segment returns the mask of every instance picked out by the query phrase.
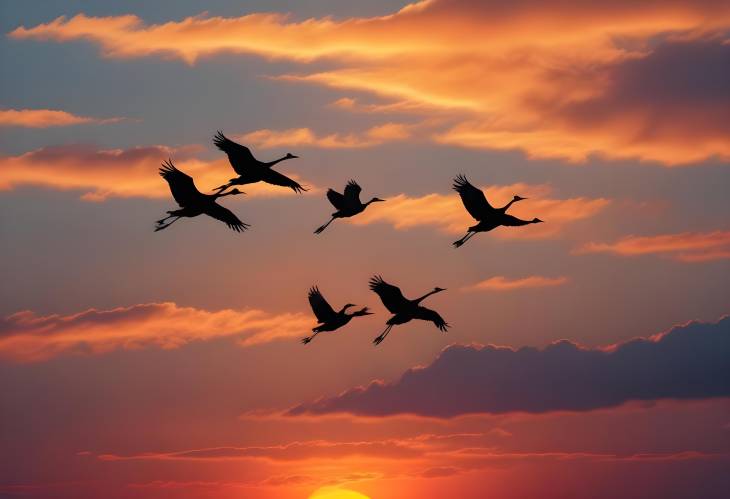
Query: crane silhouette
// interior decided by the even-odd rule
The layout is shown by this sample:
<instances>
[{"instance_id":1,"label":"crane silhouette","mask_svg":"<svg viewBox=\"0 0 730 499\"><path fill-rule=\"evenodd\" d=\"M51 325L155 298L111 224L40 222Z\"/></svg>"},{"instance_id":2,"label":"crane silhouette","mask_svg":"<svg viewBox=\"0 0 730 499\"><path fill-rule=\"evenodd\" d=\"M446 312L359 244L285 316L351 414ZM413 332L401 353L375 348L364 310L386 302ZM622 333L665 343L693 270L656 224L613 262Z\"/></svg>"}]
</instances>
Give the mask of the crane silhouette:
<instances>
[{"instance_id":1,"label":"crane silhouette","mask_svg":"<svg viewBox=\"0 0 730 499\"><path fill-rule=\"evenodd\" d=\"M308 190L295 181L271 168L273 166L282 161L299 157L289 153L280 158L270 162L262 162L256 159L248 148L229 139L218 130L213 140L214 144L227 155L230 163L234 170L239 176L230 180L227 184L222 185L215 189L218 193L234 185L241 185L255 183L260 181L274 185L288 187L299 193Z\"/></svg>"},{"instance_id":2,"label":"crane silhouette","mask_svg":"<svg viewBox=\"0 0 730 499\"><path fill-rule=\"evenodd\" d=\"M452 244L457 248L461 246L478 232L485 232L490 231L500 226L521 226L536 223L544 222L538 218L530 220L522 220L506 213L507 209L515 202L524 199L518 196L514 196L513 200L503 207L499 208L492 207L481 190L472 185L462 174L455 178L453 187L460 195L463 205L469 213L478 223L468 228L466 235Z\"/></svg>"},{"instance_id":3,"label":"crane silhouette","mask_svg":"<svg viewBox=\"0 0 730 499\"><path fill-rule=\"evenodd\" d=\"M372 341L376 345L380 344L389 333L393 326L406 323L414 319L418 319L433 322L436 327L443 332L447 331L449 324L435 311L419 305L424 299L431 295L445 290L445 289L437 287L419 298L412 300L405 298L399 288L384 281L381 276L377 275L371 278L369 282L370 289L378 294L385 307L394 315L386 322L387 326L381 334Z\"/></svg>"},{"instance_id":4,"label":"crane silhouette","mask_svg":"<svg viewBox=\"0 0 730 499\"><path fill-rule=\"evenodd\" d=\"M348 308L354 307L356 305L349 303L345 305L336 313L315 285L309 291L308 300L319 324L311 330L315 333L301 340L304 345L311 342L314 337L321 332L330 331L334 331L348 324L353 317L368 315L373 315L369 312L367 306L350 314L346 312Z\"/></svg>"},{"instance_id":5,"label":"crane silhouette","mask_svg":"<svg viewBox=\"0 0 730 499\"><path fill-rule=\"evenodd\" d=\"M165 229L181 218L186 217L191 218L203 214L224 222L228 227L237 232L245 231L250 226L241 221L229 210L217 204L216 200L224 196L242 194L237 188L225 194L219 193L211 195L201 193L196 187L192 178L176 168L169 158L159 170L160 175L168 182L172 194L181 209L171 211L167 211L168 216L156 222L155 232ZM170 217L174 220L165 223Z\"/></svg>"},{"instance_id":6,"label":"crane silhouette","mask_svg":"<svg viewBox=\"0 0 730 499\"><path fill-rule=\"evenodd\" d=\"M336 218L348 218L363 212L371 203L384 201L386 200L374 197L366 203L362 203L359 197L362 189L354 180L349 180L342 194L330 188L326 194L330 202L337 210L336 212L331 215L331 219L325 224L316 229L314 233L319 234L325 230L329 224L333 222Z\"/></svg>"}]
</instances>

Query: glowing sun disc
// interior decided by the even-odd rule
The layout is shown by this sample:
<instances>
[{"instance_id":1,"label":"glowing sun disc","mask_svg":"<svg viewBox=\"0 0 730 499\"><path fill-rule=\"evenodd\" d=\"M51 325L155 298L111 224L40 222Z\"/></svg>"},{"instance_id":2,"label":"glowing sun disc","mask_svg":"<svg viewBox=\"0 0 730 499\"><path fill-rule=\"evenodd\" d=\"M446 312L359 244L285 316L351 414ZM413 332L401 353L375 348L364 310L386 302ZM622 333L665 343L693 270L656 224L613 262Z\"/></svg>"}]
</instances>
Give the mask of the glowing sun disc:
<instances>
[{"instance_id":1,"label":"glowing sun disc","mask_svg":"<svg viewBox=\"0 0 730 499\"><path fill-rule=\"evenodd\" d=\"M326 488L324 489L319 489L310 495L308 499L370 499L369 497L358 492L346 489L338 489Z\"/></svg>"}]
</instances>

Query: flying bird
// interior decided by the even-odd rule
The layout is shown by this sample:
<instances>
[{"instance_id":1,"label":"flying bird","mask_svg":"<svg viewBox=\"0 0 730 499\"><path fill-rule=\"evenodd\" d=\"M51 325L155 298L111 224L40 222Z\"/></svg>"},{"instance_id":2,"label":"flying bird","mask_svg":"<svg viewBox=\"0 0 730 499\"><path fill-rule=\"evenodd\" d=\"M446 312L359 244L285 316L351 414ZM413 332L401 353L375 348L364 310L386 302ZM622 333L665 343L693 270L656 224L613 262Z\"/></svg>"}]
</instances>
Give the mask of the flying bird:
<instances>
[{"instance_id":1,"label":"flying bird","mask_svg":"<svg viewBox=\"0 0 730 499\"><path fill-rule=\"evenodd\" d=\"M384 201L386 200L374 197L366 203L362 203L359 197L362 189L354 180L350 180L345 187L342 194L332 189L328 190L326 195L330 203L338 210L331 215L331 219L325 224L316 229L314 233L319 234L325 230L327 226L337 218L348 218L363 212L371 203Z\"/></svg>"},{"instance_id":2,"label":"flying bird","mask_svg":"<svg viewBox=\"0 0 730 499\"><path fill-rule=\"evenodd\" d=\"M308 298L312 309L319 323L319 324L311 330L315 333L301 340L304 345L311 342L314 337L321 332L330 331L334 331L348 324L353 317L368 315L373 314L365 307L350 314L346 312L348 308L357 306L348 302L336 313L315 285L309 291Z\"/></svg>"},{"instance_id":3,"label":"flying bird","mask_svg":"<svg viewBox=\"0 0 730 499\"><path fill-rule=\"evenodd\" d=\"M262 181L274 185L288 187L299 193L308 189L288 177L272 169L273 166L282 161L299 157L288 152L285 156L270 162L262 162L256 159L248 148L229 139L218 130L213 140L214 144L227 155L230 163L234 170L239 176L229 180L229 182L215 189L218 193L234 185L243 185Z\"/></svg>"},{"instance_id":4,"label":"flying bird","mask_svg":"<svg viewBox=\"0 0 730 499\"><path fill-rule=\"evenodd\" d=\"M452 244L457 248L461 246L478 232L485 232L490 231L500 226L521 226L536 223L544 222L538 218L530 220L523 220L510 215L506 214L507 209L515 202L524 199L518 196L514 196L513 200L501 208L495 208L490 205L482 191L471 184L464 175L460 175L455 178L453 187L460 195L463 205L469 213L478 223L468 228L466 235Z\"/></svg>"},{"instance_id":5,"label":"flying bird","mask_svg":"<svg viewBox=\"0 0 730 499\"><path fill-rule=\"evenodd\" d=\"M433 322L436 327L443 332L447 331L449 324L435 311L419 305L424 299L431 295L445 290L445 289L437 287L419 298L412 300L405 298L399 288L384 281L381 276L376 275L370 279L369 284L371 290L378 294L385 307L394 315L386 322L387 326L383 333L374 339L373 342L376 346L381 343L389 333L393 326L406 323L414 319L418 319Z\"/></svg>"},{"instance_id":6,"label":"flying bird","mask_svg":"<svg viewBox=\"0 0 730 499\"><path fill-rule=\"evenodd\" d=\"M159 170L160 175L168 182L172 194L181 209L166 212L169 216L157 221L155 231L163 230L171 225L180 218L185 217L191 218L203 214L224 222L228 227L237 232L245 231L250 226L241 221L229 210L217 204L216 199L230 195L245 194L236 188L225 194L219 193L211 195L201 193L196 187L192 178L176 168L169 158ZM169 218L174 220L166 223Z\"/></svg>"}]
</instances>

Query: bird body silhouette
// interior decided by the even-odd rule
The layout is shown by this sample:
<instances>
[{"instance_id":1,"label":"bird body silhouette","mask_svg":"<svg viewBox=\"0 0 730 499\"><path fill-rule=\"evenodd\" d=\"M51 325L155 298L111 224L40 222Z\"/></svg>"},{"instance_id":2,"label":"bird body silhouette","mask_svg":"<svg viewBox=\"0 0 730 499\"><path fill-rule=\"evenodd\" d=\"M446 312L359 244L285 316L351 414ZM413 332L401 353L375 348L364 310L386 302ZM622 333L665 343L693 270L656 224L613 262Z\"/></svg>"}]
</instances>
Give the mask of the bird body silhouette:
<instances>
[{"instance_id":1,"label":"bird body silhouette","mask_svg":"<svg viewBox=\"0 0 730 499\"><path fill-rule=\"evenodd\" d=\"M325 224L316 229L314 233L319 234L325 230L329 224L338 218L348 218L363 212L372 202L381 202L386 200L374 197L366 203L362 203L359 197L362 189L354 180L350 180L347 184L342 194L330 188L326 194L329 202L338 210L331 215L331 219Z\"/></svg>"},{"instance_id":2,"label":"bird body silhouette","mask_svg":"<svg viewBox=\"0 0 730 499\"><path fill-rule=\"evenodd\" d=\"M223 222L234 231L241 232L247 229L249 225L241 221L229 210L216 203L216 199L230 195L245 194L236 188L227 193L217 193L212 195L201 193L196 187L192 178L176 168L169 158L159 170L160 175L167 181L172 194L180 209L167 212L168 216L156 222L155 232L165 229L181 218L185 217L190 218L204 214ZM171 217L172 221L165 223Z\"/></svg>"},{"instance_id":3,"label":"bird body silhouette","mask_svg":"<svg viewBox=\"0 0 730 499\"><path fill-rule=\"evenodd\" d=\"M506 205L500 208L493 208L481 190L472 185L462 174L455 178L453 187L460 195L463 205L469 213L478 223L468 228L466 235L452 244L457 248L461 246L478 232L488 232L500 226L520 226L544 222L537 218L530 220L523 220L508 214L506 212L512 204L526 198L516 196Z\"/></svg>"},{"instance_id":4,"label":"bird body silhouette","mask_svg":"<svg viewBox=\"0 0 730 499\"><path fill-rule=\"evenodd\" d=\"M389 333L394 325L398 325L406 323L414 319L418 319L432 322L441 331L446 332L450 325L435 311L419 305L423 300L431 295L446 290L438 287L418 298L413 300L406 299L399 288L384 281L381 276L373 276L369 283L371 290L378 294L385 306L393 315L386 323L387 326L383 332L372 341L376 345L381 343Z\"/></svg>"},{"instance_id":5,"label":"bird body silhouette","mask_svg":"<svg viewBox=\"0 0 730 499\"><path fill-rule=\"evenodd\" d=\"M312 328L313 334L301 340L303 344L309 343L317 334L327 331L334 331L348 324L353 317L368 315L373 314L365 307L348 315L347 309L357 305L349 303L345 305L336 313L315 285L309 291L308 297L310 305L319 323L318 325Z\"/></svg>"},{"instance_id":6,"label":"bird body silhouette","mask_svg":"<svg viewBox=\"0 0 730 499\"><path fill-rule=\"evenodd\" d=\"M272 169L273 166L284 160L297 158L299 157L288 152L285 156L270 162L261 162L254 157L249 148L228 139L222 132L218 131L213 140L214 144L227 155L230 163L238 177L230 179L228 183L220 186L214 190L221 192L232 186L263 182L279 186L288 187L298 193L308 190L292 179Z\"/></svg>"}]
</instances>

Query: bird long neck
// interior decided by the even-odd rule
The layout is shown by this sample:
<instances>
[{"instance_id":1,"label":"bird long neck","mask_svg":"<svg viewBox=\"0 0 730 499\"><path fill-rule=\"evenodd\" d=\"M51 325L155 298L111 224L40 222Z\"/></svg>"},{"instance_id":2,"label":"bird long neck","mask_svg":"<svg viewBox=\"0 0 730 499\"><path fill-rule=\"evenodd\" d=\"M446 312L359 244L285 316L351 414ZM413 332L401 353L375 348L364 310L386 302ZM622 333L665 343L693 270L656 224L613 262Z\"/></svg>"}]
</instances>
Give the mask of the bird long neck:
<instances>
[{"instance_id":1,"label":"bird long neck","mask_svg":"<svg viewBox=\"0 0 730 499\"><path fill-rule=\"evenodd\" d=\"M368 309L369 308L365 307L360 310L358 310L349 315L353 316L352 317L368 315Z\"/></svg>"},{"instance_id":2,"label":"bird long neck","mask_svg":"<svg viewBox=\"0 0 730 499\"><path fill-rule=\"evenodd\" d=\"M413 303L418 304L426 298L438 292L437 290L433 290L418 298L413 301L415 302Z\"/></svg>"},{"instance_id":3,"label":"bird long neck","mask_svg":"<svg viewBox=\"0 0 730 499\"><path fill-rule=\"evenodd\" d=\"M268 167L271 167L277 164L282 161L289 159L289 157L285 156L267 163L263 163Z\"/></svg>"},{"instance_id":4,"label":"bird long neck","mask_svg":"<svg viewBox=\"0 0 730 499\"><path fill-rule=\"evenodd\" d=\"M374 199L373 197L372 199L368 201L365 204L364 202L364 206L366 206L366 207L370 204L376 201L375 197Z\"/></svg>"},{"instance_id":5,"label":"bird long neck","mask_svg":"<svg viewBox=\"0 0 730 499\"><path fill-rule=\"evenodd\" d=\"M516 202L516 200L514 199L513 199L506 204L506 205L499 209L502 211L505 212L510 208L512 204Z\"/></svg>"}]
</instances>

